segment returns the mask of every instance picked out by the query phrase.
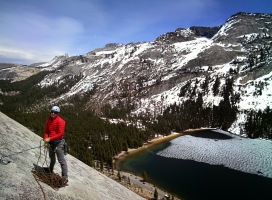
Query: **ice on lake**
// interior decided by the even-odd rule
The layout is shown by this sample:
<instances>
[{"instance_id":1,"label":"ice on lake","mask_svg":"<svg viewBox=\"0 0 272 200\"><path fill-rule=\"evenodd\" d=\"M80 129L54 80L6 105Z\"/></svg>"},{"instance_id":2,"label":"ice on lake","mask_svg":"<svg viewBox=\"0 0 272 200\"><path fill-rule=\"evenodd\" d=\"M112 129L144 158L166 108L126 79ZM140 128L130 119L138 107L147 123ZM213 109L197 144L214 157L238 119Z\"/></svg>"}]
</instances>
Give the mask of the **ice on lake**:
<instances>
[{"instance_id":1,"label":"ice on lake","mask_svg":"<svg viewBox=\"0 0 272 200\"><path fill-rule=\"evenodd\" d=\"M261 175L267 177L272 178L272 142L268 140L253 139L245 138L235 135L219 130L212 130L219 134L224 134L229 135L233 138L224 140L218 139L212 139L199 137L195 137L191 135L187 135L176 138L170 141L170 146L163 150L158 152L157 155L172 158L190 160L206 163L214 165L224 165L224 166L232 169L249 173Z\"/></svg>"}]
</instances>

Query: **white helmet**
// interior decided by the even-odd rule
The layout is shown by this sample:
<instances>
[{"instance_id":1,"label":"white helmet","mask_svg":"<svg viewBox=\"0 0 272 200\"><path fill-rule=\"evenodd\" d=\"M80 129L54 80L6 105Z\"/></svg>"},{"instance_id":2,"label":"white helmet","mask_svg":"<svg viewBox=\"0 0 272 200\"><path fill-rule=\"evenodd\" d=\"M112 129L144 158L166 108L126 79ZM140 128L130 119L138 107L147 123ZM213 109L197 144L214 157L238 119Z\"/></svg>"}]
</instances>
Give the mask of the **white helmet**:
<instances>
[{"instance_id":1,"label":"white helmet","mask_svg":"<svg viewBox=\"0 0 272 200\"><path fill-rule=\"evenodd\" d=\"M60 108L57 106L53 106L51 109L51 111L58 112L60 112Z\"/></svg>"}]
</instances>

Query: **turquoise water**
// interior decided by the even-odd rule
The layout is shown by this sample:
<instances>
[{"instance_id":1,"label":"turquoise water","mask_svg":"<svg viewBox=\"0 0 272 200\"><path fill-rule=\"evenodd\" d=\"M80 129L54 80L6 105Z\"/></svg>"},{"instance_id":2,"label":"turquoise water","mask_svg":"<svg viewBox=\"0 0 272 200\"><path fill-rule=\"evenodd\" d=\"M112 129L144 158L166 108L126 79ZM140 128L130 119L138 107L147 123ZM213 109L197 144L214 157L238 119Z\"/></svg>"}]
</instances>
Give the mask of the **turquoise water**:
<instances>
[{"instance_id":1,"label":"turquoise water","mask_svg":"<svg viewBox=\"0 0 272 200\"><path fill-rule=\"evenodd\" d=\"M267 178L230 169L220 165L213 165L187 160L168 158L156 155L156 152L166 148L171 142L163 142L144 151L126 158L120 165L122 171L128 171L138 175L142 174L143 170L145 170L148 176L150 182L174 195L175 196L182 197L188 200L217 199L260 199L264 200L267 199L272 200L272 179Z\"/></svg>"}]
</instances>

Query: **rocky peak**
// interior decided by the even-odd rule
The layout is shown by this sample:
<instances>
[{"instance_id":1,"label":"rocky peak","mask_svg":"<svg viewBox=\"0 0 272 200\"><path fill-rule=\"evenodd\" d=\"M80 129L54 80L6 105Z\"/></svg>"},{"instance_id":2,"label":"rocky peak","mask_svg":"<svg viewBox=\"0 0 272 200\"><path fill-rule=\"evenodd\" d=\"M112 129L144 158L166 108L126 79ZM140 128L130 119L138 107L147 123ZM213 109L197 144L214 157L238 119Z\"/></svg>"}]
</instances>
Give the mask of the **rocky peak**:
<instances>
[{"instance_id":1,"label":"rocky peak","mask_svg":"<svg viewBox=\"0 0 272 200\"><path fill-rule=\"evenodd\" d=\"M259 13L253 13L243 12L239 12L235 14L230 17L227 21L233 18L254 18L259 17L257 18L262 17L267 17L271 16L271 14Z\"/></svg>"},{"instance_id":2,"label":"rocky peak","mask_svg":"<svg viewBox=\"0 0 272 200\"><path fill-rule=\"evenodd\" d=\"M195 34L196 36L209 38L209 39L211 38L220 30L221 26L211 27L203 27L197 26L194 26L190 27L190 31L191 29Z\"/></svg>"},{"instance_id":3,"label":"rocky peak","mask_svg":"<svg viewBox=\"0 0 272 200\"><path fill-rule=\"evenodd\" d=\"M195 38L195 34L189 29L179 28L174 31L176 32L169 32L165 34L160 35L160 36L154 41L168 44L172 44L178 42L183 42L193 40Z\"/></svg>"},{"instance_id":4,"label":"rocky peak","mask_svg":"<svg viewBox=\"0 0 272 200\"><path fill-rule=\"evenodd\" d=\"M240 12L236 14L231 16L224 24L218 32L212 39L216 41L216 42L231 43L239 43L239 38L251 34L259 34L264 32L268 34L272 35L272 14L249 13L248 13Z\"/></svg>"}]
</instances>

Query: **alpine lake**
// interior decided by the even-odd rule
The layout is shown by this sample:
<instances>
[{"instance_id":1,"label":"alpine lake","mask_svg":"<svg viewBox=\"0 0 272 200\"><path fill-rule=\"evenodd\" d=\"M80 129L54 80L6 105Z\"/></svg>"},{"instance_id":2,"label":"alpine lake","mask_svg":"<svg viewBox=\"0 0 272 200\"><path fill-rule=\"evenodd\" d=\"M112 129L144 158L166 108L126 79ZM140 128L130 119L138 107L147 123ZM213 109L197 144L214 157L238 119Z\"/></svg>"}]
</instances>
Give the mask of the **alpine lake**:
<instances>
[{"instance_id":1,"label":"alpine lake","mask_svg":"<svg viewBox=\"0 0 272 200\"><path fill-rule=\"evenodd\" d=\"M132 154L126 157L120 161L119 165L120 171L126 171L141 177L144 170L148 177L148 182L154 184L154 186L162 189L168 192L169 194L182 199L191 200L215 199L218 200L227 199L232 200L239 199L267 199L272 200L272 179L258 175L246 173L228 168L221 165L214 165L188 160L163 157L156 154L158 152L166 148L170 145L170 141L163 141L159 143ZM208 130L204 130L203 134L212 136L215 133Z\"/></svg>"}]
</instances>

